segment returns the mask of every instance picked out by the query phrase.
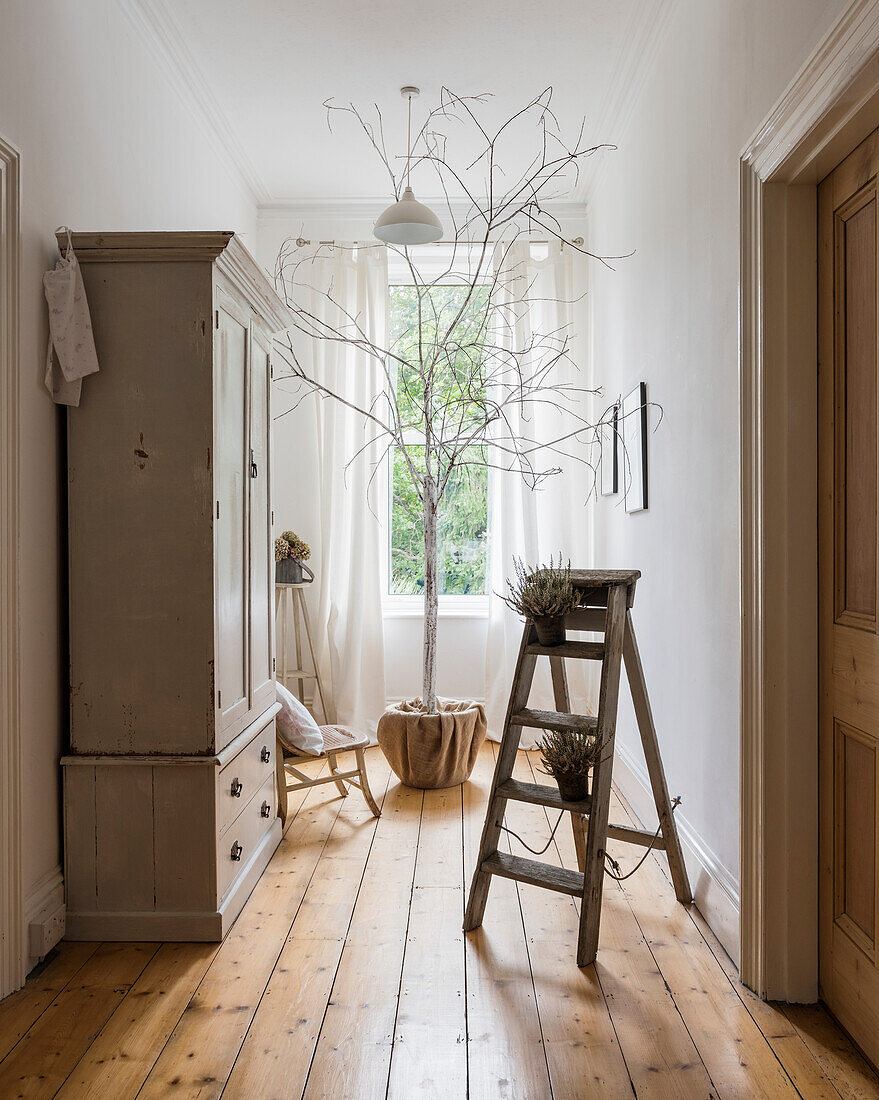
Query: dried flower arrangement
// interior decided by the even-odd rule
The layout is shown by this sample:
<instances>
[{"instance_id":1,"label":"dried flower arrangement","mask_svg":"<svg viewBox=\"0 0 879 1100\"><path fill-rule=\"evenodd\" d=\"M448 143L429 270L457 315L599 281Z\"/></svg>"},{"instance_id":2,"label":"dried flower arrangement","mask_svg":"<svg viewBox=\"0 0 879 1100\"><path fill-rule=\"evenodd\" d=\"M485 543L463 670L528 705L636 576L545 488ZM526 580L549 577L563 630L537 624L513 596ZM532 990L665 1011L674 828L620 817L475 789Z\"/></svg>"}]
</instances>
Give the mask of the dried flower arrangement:
<instances>
[{"instance_id":1,"label":"dried flower arrangement","mask_svg":"<svg viewBox=\"0 0 879 1100\"><path fill-rule=\"evenodd\" d=\"M274 544L275 560L280 561L291 558L301 561L308 560L311 554L310 547L293 532L288 530L283 532L280 537L276 538Z\"/></svg>"},{"instance_id":2,"label":"dried flower arrangement","mask_svg":"<svg viewBox=\"0 0 879 1100\"><path fill-rule=\"evenodd\" d=\"M572 585L570 561L563 567L560 553L557 566L552 556L548 565L531 569L520 559L514 558L516 581L507 580L509 596L500 596L510 608L534 622L540 643L548 646L562 644L565 639L564 616L579 606L580 594Z\"/></svg>"},{"instance_id":3,"label":"dried flower arrangement","mask_svg":"<svg viewBox=\"0 0 879 1100\"><path fill-rule=\"evenodd\" d=\"M545 774L552 776L557 782L561 796L566 801L576 802L584 800L588 794L589 774L592 767L597 763L600 749L595 733L583 727L578 729L556 731L544 730L544 736L535 746L540 751Z\"/></svg>"},{"instance_id":4,"label":"dried flower arrangement","mask_svg":"<svg viewBox=\"0 0 879 1100\"><path fill-rule=\"evenodd\" d=\"M313 581L315 575L304 563L311 555L310 547L292 531L286 530L275 541L274 545L275 563L275 579L278 584L302 584L305 580L304 574L307 574L307 583Z\"/></svg>"}]
</instances>

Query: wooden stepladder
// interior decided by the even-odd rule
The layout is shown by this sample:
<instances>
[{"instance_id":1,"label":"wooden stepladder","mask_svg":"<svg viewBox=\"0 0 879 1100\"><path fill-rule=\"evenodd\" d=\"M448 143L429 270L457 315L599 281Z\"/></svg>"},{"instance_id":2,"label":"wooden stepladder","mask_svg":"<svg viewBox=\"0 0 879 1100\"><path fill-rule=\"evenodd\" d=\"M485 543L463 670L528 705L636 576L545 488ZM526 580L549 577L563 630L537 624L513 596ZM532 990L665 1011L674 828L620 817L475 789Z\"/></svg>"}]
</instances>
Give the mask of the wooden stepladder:
<instances>
[{"instance_id":1,"label":"wooden stepladder","mask_svg":"<svg viewBox=\"0 0 879 1100\"><path fill-rule=\"evenodd\" d=\"M677 899L688 904L692 897L669 796L631 616L638 571L572 570L573 583L583 593L581 606L566 617L566 629L604 634L602 641L568 641L552 648L540 645L532 622L526 623L516 667L482 835L479 855L465 913L464 930L469 932L481 925L493 874L582 898L577 955L578 966L591 965L597 952L607 836L645 847L655 840L651 832L608 823L621 664L625 664L661 830L653 846L666 852ZM591 794L584 802L564 802L555 786L520 782L511 778L523 726L551 730L593 728L601 747L600 760L593 770ZM570 812L580 870L576 872L498 851L507 800L523 801ZM571 714L564 659L590 659L602 662L597 717ZM538 656L549 657L556 711L533 711L527 706Z\"/></svg>"}]
</instances>

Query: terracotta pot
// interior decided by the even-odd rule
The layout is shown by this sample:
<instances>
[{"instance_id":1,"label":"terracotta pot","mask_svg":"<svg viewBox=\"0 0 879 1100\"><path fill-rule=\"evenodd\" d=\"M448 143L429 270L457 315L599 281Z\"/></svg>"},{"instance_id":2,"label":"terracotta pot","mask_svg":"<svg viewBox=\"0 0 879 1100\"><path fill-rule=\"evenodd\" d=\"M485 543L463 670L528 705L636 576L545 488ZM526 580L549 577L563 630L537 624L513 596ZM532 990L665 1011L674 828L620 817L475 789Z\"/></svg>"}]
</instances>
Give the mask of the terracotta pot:
<instances>
[{"instance_id":1,"label":"terracotta pot","mask_svg":"<svg viewBox=\"0 0 879 1100\"><path fill-rule=\"evenodd\" d=\"M438 712L427 714L420 710L420 698L388 708L379 721L377 732L378 742L393 771L405 785L420 789L437 789L458 785L469 778L487 731L485 712L481 704L470 701L437 700Z\"/></svg>"},{"instance_id":2,"label":"terracotta pot","mask_svg":"<svg viewBox=\"0 0 879 1100\"><path fill-rule=\"evenodd\" d=\"M301 560L294 558L276 559L276 584L298 584L304 582L303 571L308 574L308 583L314 580L314 574Z\"/></svg>"},{"instance_id":3,"label":"terracotta pot","mask_svg":"<svg viewBox=\"0 0 879 1100\"><path fill-rule=\"evenodd\" d=\"M569 802L581 802L588 798L589 792L589 775L567 774L556 778L560 794L563 800Z\"/></svg>"},{"instance_id":4,"label":"terracotta pot","mask_svg":"<svg viewBox=\"0 0 879 1100\"><path fill-rule=\"evenodd\" d=\"M565 616L540 616L533 619L537 634L539 643L545 646L556 646L564 643L566 639Z\"/></svg>"}]
</instances>

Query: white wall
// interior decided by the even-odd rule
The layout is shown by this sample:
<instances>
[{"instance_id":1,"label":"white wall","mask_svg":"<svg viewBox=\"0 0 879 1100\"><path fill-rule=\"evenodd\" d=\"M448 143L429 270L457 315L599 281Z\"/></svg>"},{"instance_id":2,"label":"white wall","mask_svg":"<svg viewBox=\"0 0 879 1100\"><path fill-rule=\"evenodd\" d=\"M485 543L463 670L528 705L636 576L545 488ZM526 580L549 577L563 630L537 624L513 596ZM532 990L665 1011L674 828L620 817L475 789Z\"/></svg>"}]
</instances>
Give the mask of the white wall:
<instances>
[{"instance_id":1,"label":"white wall","mask_svg":"<svg viewBox=\"0 0 879 1100\"><path fill-rule=\"evenodd\" d=\"M690 870L700 898L727 944L736 950L738 928L730 906L737 902L739 866L739 495L737 317L738 254L738 164L740 151L844 5L840 0L677 0L661 43L625 126L607 138L618 143L590 203L591 241L608 254L637 250L613 272L594 271L594 380L612 395L625 394L639 379L647 380L649 398L663 406L664 421L649 441L650 506L647 512L627 516L610 498L601 501L596 519L596 561L609 566L633 566L643 570L634 615L672 793L681 793L684 834L691 842ZM642 760L628 698L618 734L622 755L640 769Z\"/></svg>"},{"instance_id":2,"label":"white wall","mask_svg":"<svg viewBox=\"0 0 879 1100\"><path fill-rule=\"evenodd\" d=\"M42 385L47 327L40 275L58 257L52 232L62 222L77 230L236 229L252 240L256 207L199 127L193 115L170 86L118 0L0 0L0 134L20 150L22 167L21 548L22 733L23 879L26 896L44 895L61 861L59 758L66 746L67 700L63 575L64 530L61 510L65 459L60 447L62 420Z\"/></svg>"}]
</instances>

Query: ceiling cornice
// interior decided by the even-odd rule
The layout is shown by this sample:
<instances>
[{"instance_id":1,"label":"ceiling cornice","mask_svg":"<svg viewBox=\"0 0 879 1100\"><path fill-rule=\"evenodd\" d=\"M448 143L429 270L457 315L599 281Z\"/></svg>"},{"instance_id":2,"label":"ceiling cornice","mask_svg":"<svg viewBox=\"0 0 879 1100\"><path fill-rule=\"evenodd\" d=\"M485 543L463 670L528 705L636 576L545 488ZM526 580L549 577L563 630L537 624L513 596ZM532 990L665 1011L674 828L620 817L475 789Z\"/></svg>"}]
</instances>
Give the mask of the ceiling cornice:
<instances>
[{"instance_id":1,"label":"ceiling cornice","mask_svg":"<svg viewBox=\"0 0 879 1100\"><path fill-rule=\"evenodd\" d=\"M177 26L165 0L117 0L176 91L201 124L256 206L262 220L293 217L349 217L353 219L376 217L387 204L386 198L343 200L300 199L278 200L271 194L202 73ZM612 82L598 112L592 132L596 141L613 141L622 134L643 87L664 32L678 0L657 0L656 4L638 1L627 27L624 46ZM587 159L571 199L551 204L556 213L568 207L571 212L559 216L583 217L585 202L605 170L610 150ZM427 196L420 201L442 205L445 198Z\"/></svg>"},{"instance_id":2,"label":"ceiling cornice","mask_svg":"<svg viewBox=\"0 0 879 1100\"><path fill-rule=\"evenodd\" d=\"M678 0L659 0L655 3L636 3L626 32L624 48L622 52L611 83L596 117L596 125L590 129L595 141L615 143L624 132L651 68L665 31ZM576 195L584 199L591 194L605 170L609 157L613 155L613 150L605 150L589 158L581 173Z\"/></svg>"},{"instance_id":3,"label":"ceiling cornice","mask_svg":"<svg viewBox=\"0 0 879 1100\"><path fill-rule=\"evenodd\" d=\"M252 201L258 206L271 201L271 195L203 75L178 28L164 0L118 0L119 4L178 94L201 124L217 149L232 169Z\"/></svg>"},{"instance_id":4,"label":"ceiling cornice","mask_svg":"<svg viewBox=\"0 0 879 1100\"><path fill-rule=\"evenodd\" d=\"M353 220L368 219L374 221L391 202L389 195L379 197L356 199L339 199L303 198L260 204L259 220L267 221L300 219L304 221L326 218L349 219ZM454 200L450 202L443 196L419 196L420 200L438 211L441 217L451 209L456 218L466 216L472 207L468 200ZM586 204L579 200L549 200L543 205L560 219L576 219L586 216Z\"/></svg>"}]
</instances>

